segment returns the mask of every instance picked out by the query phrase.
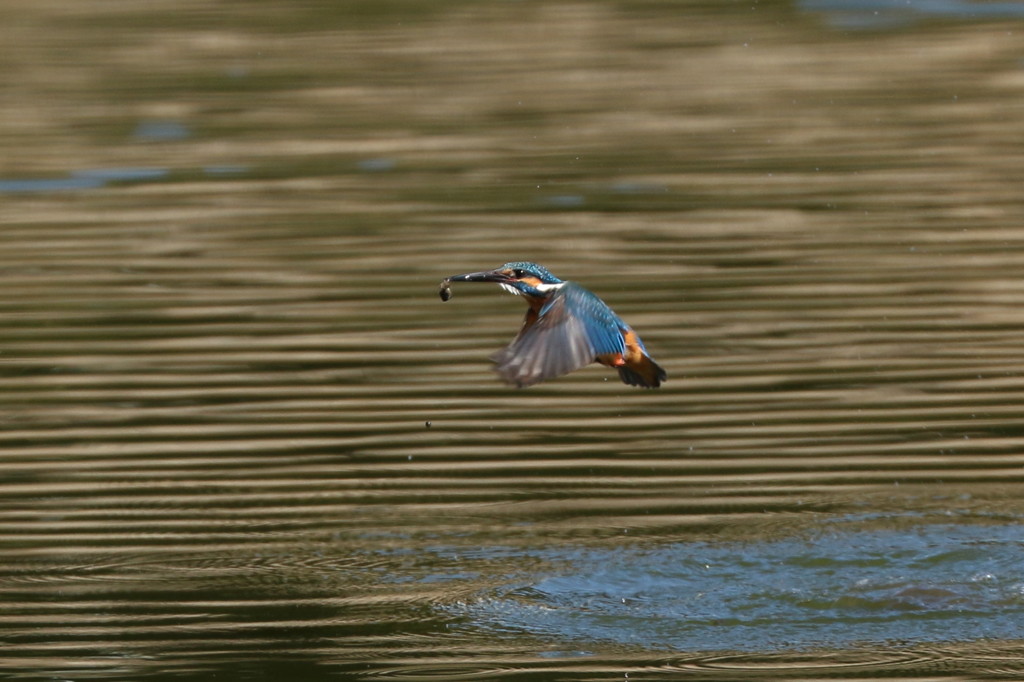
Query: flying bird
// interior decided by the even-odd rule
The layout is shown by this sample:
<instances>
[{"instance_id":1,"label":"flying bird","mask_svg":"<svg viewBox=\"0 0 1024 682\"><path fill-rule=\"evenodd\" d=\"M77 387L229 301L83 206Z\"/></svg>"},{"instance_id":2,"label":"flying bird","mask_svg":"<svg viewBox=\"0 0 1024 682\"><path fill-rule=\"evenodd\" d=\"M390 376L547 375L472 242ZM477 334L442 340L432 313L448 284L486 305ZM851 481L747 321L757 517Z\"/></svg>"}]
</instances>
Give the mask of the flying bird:
<instances>
[{"instance_id":1,"label":"flying bird","mask_svg":"<svg viewBox=\"0 0 1024 682\"><path fill-rule=\"evenodd\" d=\"M616 369L624 384L655 389L668 378L665 370L655 362L634 330L620 318L597 296L578 284L557 278L544 267L530 262L509 262L494 270L454 275L442 281L439 293L443 301L451 299L450 282L494 282L510 293L523 296L529 306L521 329L509 345L492 356L497 372L506 383L522 388L574 371L594 362Z\"/></svg>"}]
</instances>

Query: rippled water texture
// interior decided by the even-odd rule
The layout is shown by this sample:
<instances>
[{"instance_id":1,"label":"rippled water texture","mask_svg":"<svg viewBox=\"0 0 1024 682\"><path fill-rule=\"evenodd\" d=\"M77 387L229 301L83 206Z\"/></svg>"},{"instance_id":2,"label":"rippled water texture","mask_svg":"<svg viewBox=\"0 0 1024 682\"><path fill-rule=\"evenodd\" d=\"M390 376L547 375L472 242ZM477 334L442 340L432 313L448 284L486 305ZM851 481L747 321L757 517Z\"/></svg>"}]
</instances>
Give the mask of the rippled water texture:
<instances>
[{"instance_id":1,"label":"rippled water texture","mask_svg":"<svg viewBox=\"0 0 1024 682\"><path fill-rule=\"evenodd\" d=\"M740 651L770 651L794 648L851 646L864 641L893 639L922 642L946 640L952 632L971 633L974 638L1019 638L1024 632L1024 584L1018 570L1024 534L1018 525L985 526L936 524L900 529L846 532L827 527L811 537L760 542L700 542L624 545L611 549L554 548L530 555L543 562L544 570L512 571L509 575L511 590L496 597L490 594L462 606L474 623L482 620L495 629L538 631L591 646L596 639L675 651L703 650L716 641L716 648ZM485 558L498 555L515 560L522 550L482 552Z\"/></svg>"},{"instance_id":2,"label":"rippled water texture","mask_svg":"<svg viewBox=\"0 0 1024 682\"><path fill-rule=\"evenodd\" d=\"M752 3L626 2L76 3L45 0L0 7L5 44L0 121L0 374L0 600L0 668L8 679L529 679L1017 679L1024 675L1024 381L1024 135L1019 3ZM500 385L486 359L516 333L523 303L491 286L459 284L446 304L436 294L442 276L494 267L510 259L535 260L595 291L636 328L670 378L657 392L632 389L598 366L522 391Z\"/></svg>"}]
</instances>

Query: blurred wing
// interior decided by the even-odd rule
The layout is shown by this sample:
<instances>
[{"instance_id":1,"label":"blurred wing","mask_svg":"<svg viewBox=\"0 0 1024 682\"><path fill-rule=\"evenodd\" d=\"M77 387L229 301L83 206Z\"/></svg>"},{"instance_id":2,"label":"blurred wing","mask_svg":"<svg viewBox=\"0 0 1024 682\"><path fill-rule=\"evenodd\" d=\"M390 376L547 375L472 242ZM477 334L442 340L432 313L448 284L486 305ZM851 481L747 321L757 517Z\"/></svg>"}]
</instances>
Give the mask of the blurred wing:
<instances>
[{"instance_id":1,"label":"blurred wing","mask_svg":"<svg viewBox=\"0 0 1024 682\"><path fill-rule=\"evenodd\" d=\"M623 323L601 300L580 286L567 282L554 293L549 301L542 307L534 320L532 313L528 312L523 328L510 345L493 356L499 375L508 383L523 387L579 369L593 362L598 355L624 352L625 346L620 327Z\"/></svg>"}]
</instances>

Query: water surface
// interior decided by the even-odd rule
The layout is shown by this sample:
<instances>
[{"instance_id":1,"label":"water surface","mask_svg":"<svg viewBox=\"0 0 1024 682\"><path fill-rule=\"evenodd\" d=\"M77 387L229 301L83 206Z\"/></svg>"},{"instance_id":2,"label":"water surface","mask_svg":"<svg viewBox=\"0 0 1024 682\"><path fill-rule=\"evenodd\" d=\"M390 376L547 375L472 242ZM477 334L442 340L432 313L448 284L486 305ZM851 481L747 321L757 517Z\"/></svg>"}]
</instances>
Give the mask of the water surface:
<instances>
[{"instance_id":1,"label":"water surface","mask_svg":"<svg viewBox=\"0 0 1024 682\"><path fill-rule=\"evenodd\" d=\"M658 3L361 3L334 5L78 4L54 1L4 9L9 63L0 76L9 103L0 122L2 414L0 516L3 670L15 679L438 679L485 674L516 679L849 679L1020 677L1024 573L1019 565L1024 474L1021 351L1024 260L1019 25L1011 14L916 13L913 20L847 29L826 5ZM435 294L441 277L513 260L535 260L597 292L640 332L670 379L660 391L631 390L599 366L521 392L498 384L486 358L515 334L523 304L495 288L458 286L447 304Z\"/></svg>"}]
</instances>

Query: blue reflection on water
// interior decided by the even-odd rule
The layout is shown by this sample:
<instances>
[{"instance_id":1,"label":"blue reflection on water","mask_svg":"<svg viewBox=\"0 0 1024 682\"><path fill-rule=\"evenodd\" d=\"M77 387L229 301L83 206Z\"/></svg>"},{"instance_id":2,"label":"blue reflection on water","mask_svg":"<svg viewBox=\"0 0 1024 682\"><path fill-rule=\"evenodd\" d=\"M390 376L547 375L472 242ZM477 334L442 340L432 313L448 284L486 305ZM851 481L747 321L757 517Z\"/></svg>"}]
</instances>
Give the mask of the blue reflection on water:
<instances>
[{"instance_id":1,"label":"blue reflection on water","mask_svg":"<svg viewBox=\"0 0 1024 682\"><path fill-rule=\"evenodd\" d=\"M581 195L569 194L557 195L545 197L541 199L541 203L549 207L570 209L573 208L580 208L586 205L586 199Z\"/></svg>"},{"instance_id":2,"label":"blue reflection on water","mask_svg":"<svg viewBox=\"0 0 1024 682\"><path fill-rule=\"evenodd\" d=\"M56 178L16 178L0 179L0 193L20 193L57 192L95 188L104 185L105 181L99 178L73 175L68 177Z\"/></svg>"},{"instance_id":3,"label":"blue reflection on water","mask_svg":"<svg viewBox=\"0 0 1024 682\"><path fill-rule=\"evenodd\" d=\"M215 166L205 166L202 171L207 175L215 176L232 175L241 175L245 173L249 170L248 166L240 165L219 165Z\"/></svg>"},{"instance_id":4,"label":"blue reflection on water","mask_svg":"<svg viewBox=\"0 0 1024 682\"><path fill-rule=\"evenodd\" d=\"M88 169L75 172L72 177L96 179L102 183L113 182L139 182L163 179L168 175L168 170L161 168L135 167L124 167L120 168L104 168Z\"/></svg>"},{"instance_id":5,"label":"blue reflection on water","mask_svg":"<svg viewBox=\"0 0 1024 682\"><path fill-rule=\"evenodd\" d=\"M1012 19L1024 17L1024 2L978 2L970 0L800 0L798 6L804 11L824 13L835 27L850 29L890 28L904 25L913 21L931 17L942 18L982 20L995 19Z\"/></svg>"},{"instance_id":6,"label":"blue reflection on water","mask_svg":"<svg viewBox=\"0 0 1024 682\"><path fill-rule=\"evenodd\" d=\"M99 188L112 183L134 183L153 182L167 179L170 175L170 171L164 168L146 167L125 167L121 168L99 168L76 171L64 177L52 178L14 178L0 179L0 194L60 192ZM243 175L249 171L249 167L242 165L205 166L201 171L208 176L220 177Z\"/></svg>"},{"instance_id":7,"label":"blue reflection on water","mask_svg":"<svg viewBox=\"0 0 1024 682\"><path fill-rule=\"evenodd\" d=\"M616 549L554 548L531 555L550 568L550 573L506 576L515 586L458 607L476 627L518 631L575 642L609 641L646 647L693 651L722 650L758 651L871 643L942 642L988 638L1024 638L1024 525L999 526L927 525L905 530L835 531L809 539L762 542L678 543L649 548L631 544ZM494 554L507 556L507 548Z\"/></svg>"},{"instance_id":8,"label":"blue reflection on water","mask_svg":"<svg viewBox=\"0 0 1024 682\"><path fill-rule=\"evenodd\" d=\"M53 178L14 178L0 179L0 193L38 193L72 191L102 187L110 183L125 182L140 182L160 180L168 176L168 170L160 168L126 168L101 168L76 171L65 177Z\"/></svg>"},{"instance_id":9,"label":"blue reflection on water","mask_svg":"<svg viewBox=\"0 0 1024 682\"><path fill-rule=\"evenodd\" d=\"M132 134L136 139L150 141L173 141L186 139L191 137L191 131L185 124L172 120L151 120L139 122Z\"/></svg>"},{"instance_id":10,"label":"blue reflection on water","mask_svg":"<svg viewBox=\"0 0 1024 682\"><path fill-rule=\"evenodd\" d=\"M397 165L395 159L380 157L382 158L370 158L361 160L356 163L359 170L366 172L385 172L394 170Z\"/></svg>"}]
</instances>

